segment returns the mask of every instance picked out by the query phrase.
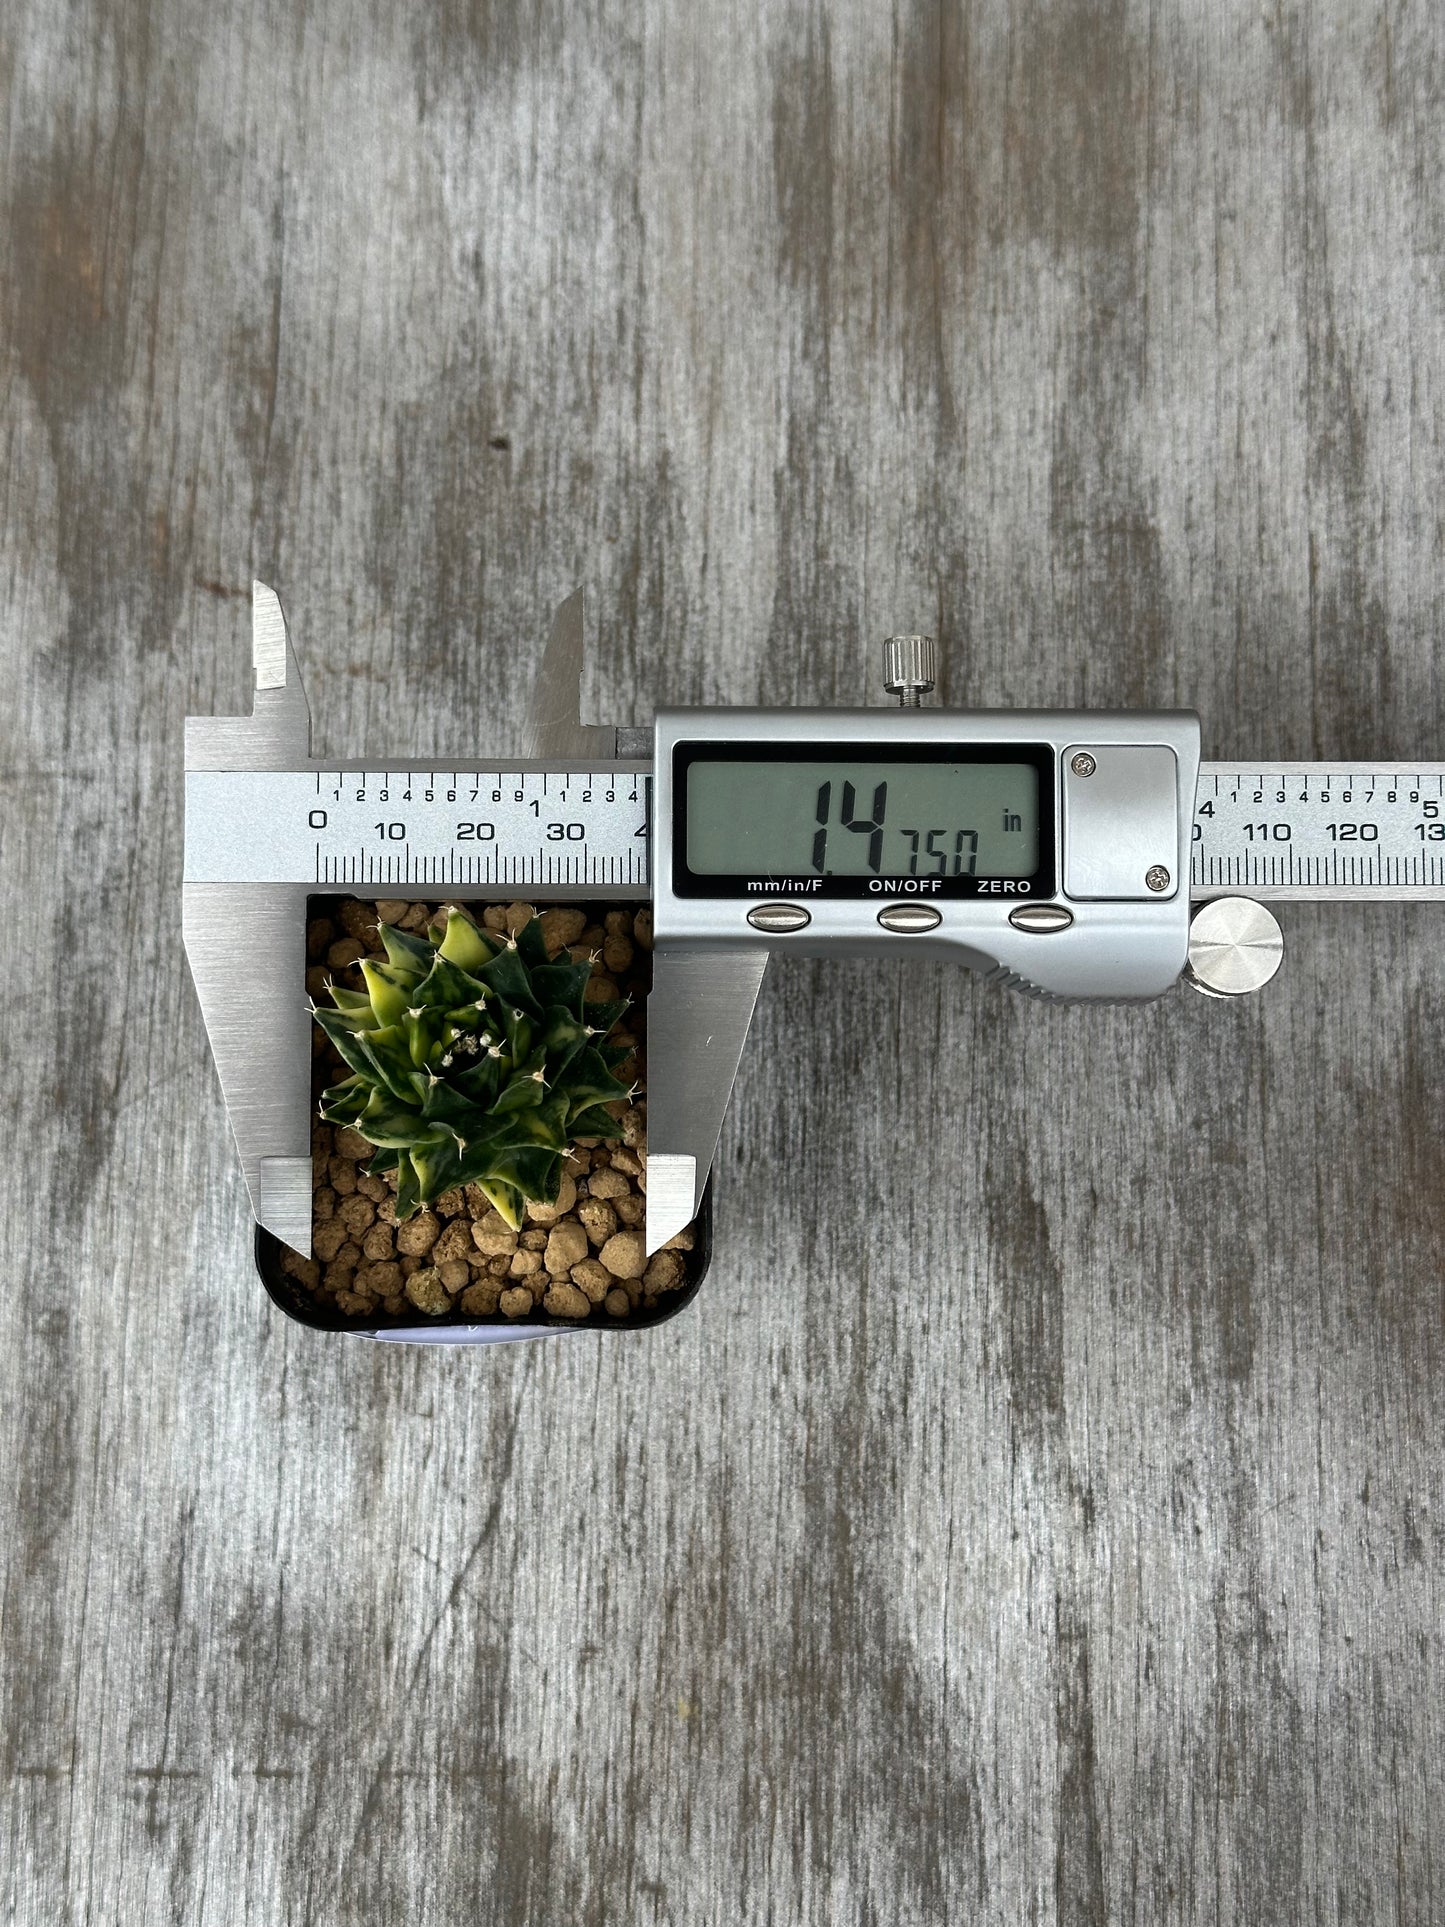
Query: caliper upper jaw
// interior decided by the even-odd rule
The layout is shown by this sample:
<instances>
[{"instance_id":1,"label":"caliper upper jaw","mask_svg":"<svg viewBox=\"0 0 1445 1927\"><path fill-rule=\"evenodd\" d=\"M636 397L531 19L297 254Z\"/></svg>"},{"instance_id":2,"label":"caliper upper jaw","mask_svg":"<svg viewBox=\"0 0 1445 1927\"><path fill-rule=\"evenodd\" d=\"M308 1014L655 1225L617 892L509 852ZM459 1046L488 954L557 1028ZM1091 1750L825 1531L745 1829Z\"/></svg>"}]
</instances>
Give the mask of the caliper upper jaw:
<instances>
[{"instance_id":1,"label":"caliper upper jaw","mask_svg":"<svg viewBox=\"0 0 1445 1927\"><path fill-rule=\"evenodd\" d=\"M766 950L702 951L662 947L654 950L651 994L648 999L648 1127L646 1253L651 1255L692 1221L700 1208L768 958Z\"/></svg>"},{"instance_id":2,"label":"caliper upper jaw","mask_svg":"<svg viewBox=\"0 0 1445 1927\"><path fill-rule=\"evenodd\" d=\"M580 761L585 767L595 761L609 762L617 753L617 729L586 724L581 721L581 683L585 665L584 593L579 588L558 607L533 688L519 752L523 757L562 762Z\"/></svg>"},{"instance_id":3,"label":"caliper upper jaw","mask_svg":"<svg viewBox=\"0 0 1445 1927\"><path fill-rule=\"evenodd\" d=\"M183 882L183 938L256 1220L304 1256L310 1253L312 1210L310 1131L311 1032L309 1011L303 997L307 888L306 884ZM252 641L256 691L250 718L187 718L185 739L187 771L289 770L304 767L310 758L311 714L279 601L269 586L253 583Z\"/></svg>"},{"instance_id":4,"label":"caliper upper jaw","mask_svg":"<svg viewBox=\"0 0 1445 1927\"><path fill-rule=\"evenodd\" d=\"M252 592L252 646L254 673L253 711L251 717L188 717L185 724L185 765L187 770L288 770L305 766L310 757L311 731L310 711L279 598L268 586L256 580Z\"/></svg>"}]
</instances>

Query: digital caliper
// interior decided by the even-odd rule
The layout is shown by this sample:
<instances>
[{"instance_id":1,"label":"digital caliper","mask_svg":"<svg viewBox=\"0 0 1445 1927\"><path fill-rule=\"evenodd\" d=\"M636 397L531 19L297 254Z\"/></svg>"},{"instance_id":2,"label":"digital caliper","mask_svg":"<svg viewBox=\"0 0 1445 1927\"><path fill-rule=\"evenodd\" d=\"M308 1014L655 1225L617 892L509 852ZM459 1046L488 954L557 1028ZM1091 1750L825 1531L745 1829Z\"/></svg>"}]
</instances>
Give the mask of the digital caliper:
<instances>
[{"instance_id":1,"label":"digital caliper","mask_svg":"<svg viewBox=\"0 0 1445 1927\"><path fill-rule=\"evenodd\" d=\"M648 1252L688 1224L699 1209L766 964L771 953L945 956L1005 987L1064 1001L1155 998L1183 976L1214 996L1257 990L1279 967L1282 936L1264 900L1445 899L1445 764L1201 764L1199 719L1190 712L952 711L921 706L936 680L931 639L894 636L885 645L885 687L899 707L854 710L725 708L660 711L652 731L582 726L578 706L583 656L582 596L562 604L545 654L521 752L456 763L323 766L310 758L310 716L278 598L260 582L253 592L254 709L251 718L187 720L183 935L257 1220L299 1253L311 1251L310 1014L302 991L308 897L339 890L378 897L652 899L655 949L648 1012ZM246 997L237 997L234 936L247 930Z\"/></svg>"}]
</instances>

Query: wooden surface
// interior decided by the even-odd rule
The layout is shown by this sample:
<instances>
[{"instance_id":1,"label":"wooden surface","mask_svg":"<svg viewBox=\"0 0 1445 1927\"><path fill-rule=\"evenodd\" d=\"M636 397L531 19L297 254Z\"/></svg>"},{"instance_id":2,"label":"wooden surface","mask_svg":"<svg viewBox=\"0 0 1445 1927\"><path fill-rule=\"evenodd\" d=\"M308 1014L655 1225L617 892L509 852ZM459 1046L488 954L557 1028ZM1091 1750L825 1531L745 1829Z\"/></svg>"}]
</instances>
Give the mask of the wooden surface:
<instances>
[{"instance_id":1,"label":"wooden surface","mask_svg":"<svg viewBox=\"0 0 1445 1927\"><path fill-rule=\"evenodd\" d=\"M1421 0L1292 5L1126 0L819 5L153 0L9 0L0 29L0 870L8 1127L0 1194L11 1274L0 1300L3 1706L0 1913L22 1923L1366 1922L1445 1920L1445 1459L1445 975L1439 910L1290 910L1283 979L1239 1009L1180 994L1144 1011L1035 1009L943 969L799 964L769 978L720 1157L717 1261L697 1307L648 1337L579 1337L484 1357L322 1339L277 1317L252 1274L248 1211L178 940L182 716L243 707L251 571L284 593L325 751L484 748L521 717L550 607L579 581L593 594L595 715L641 720L657 700L853 699L876 688L876 639L893 628L939 632L952 702L1194 703L1210 754L1442 754L1445 14Z\"/></svg>"}]
</instances>

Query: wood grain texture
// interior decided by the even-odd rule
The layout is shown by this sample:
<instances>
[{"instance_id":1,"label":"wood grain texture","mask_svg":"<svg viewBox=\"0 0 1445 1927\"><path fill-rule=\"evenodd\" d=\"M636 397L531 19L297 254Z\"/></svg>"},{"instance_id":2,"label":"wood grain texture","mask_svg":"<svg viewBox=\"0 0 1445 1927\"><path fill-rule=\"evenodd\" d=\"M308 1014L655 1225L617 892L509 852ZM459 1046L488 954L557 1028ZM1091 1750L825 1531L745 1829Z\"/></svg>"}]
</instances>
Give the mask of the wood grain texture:
<instances>
[{"instance_id":1,"label":"wood grain texture","mask_svg":"<svg viewBox=\"0 0 1445 1927\"><path fill-rule=\"evenodd\" d=\"M283 590L326 752L478 748L520 720L550 607L580 581L594 596L593 713L627 722L663 700L851 699L874 686L877 637L922 626L946 640L950 701L1197 704L1210 754L1438 756L1444 744L1445 14L1416 0L1300 5L1108 0L797 4L322 0L10 0L0 27L0 937L10 1125L0 1196L13 1273L0 1301L2 1909L18 1923L606 1922L1411 1923L1445 1920L1445 1474L1445 977L1437 912L1290 910L1283 979L1241 1009L1179 995L1144 1011L1035 1009L944 970L801 964L770 976L720 1156L717 1262L697 1307L661 1331L458 1356L326 1340L279 1320L251 1272L247 1207L178 943L181 717L242 707L250 573Z\"/></svg>"}]
</instances>

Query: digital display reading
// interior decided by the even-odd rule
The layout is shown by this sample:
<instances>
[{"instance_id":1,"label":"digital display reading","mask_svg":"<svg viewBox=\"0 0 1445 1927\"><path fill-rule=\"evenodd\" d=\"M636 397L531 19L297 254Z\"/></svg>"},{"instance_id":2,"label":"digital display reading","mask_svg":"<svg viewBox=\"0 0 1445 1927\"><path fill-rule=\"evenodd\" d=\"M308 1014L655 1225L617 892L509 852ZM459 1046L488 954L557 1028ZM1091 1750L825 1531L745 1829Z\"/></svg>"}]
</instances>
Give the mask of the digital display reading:
<instances>
[{"instance_id":1,"label":"digital display reading","mask_svg":"<svg viewBox=\"0 0 1445 1927\"><path fill-rule=\"evenodd\" d=\"M690 752L684 778L685 866L696 886L709 878L730 879L740 888L795 888L811 879L829 895L829 880L857 880L848 890L877 888L869 879L915 883L945 894L973 894L969 879L1030 879L1039 873L1041 845L1041 769L1039 753L1024 751L992 761L935 750L903 757L870 758L840 748L827 758L782 754Z\"/></svg>"}]
</instances>

